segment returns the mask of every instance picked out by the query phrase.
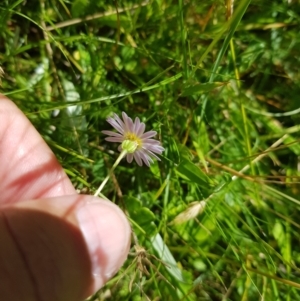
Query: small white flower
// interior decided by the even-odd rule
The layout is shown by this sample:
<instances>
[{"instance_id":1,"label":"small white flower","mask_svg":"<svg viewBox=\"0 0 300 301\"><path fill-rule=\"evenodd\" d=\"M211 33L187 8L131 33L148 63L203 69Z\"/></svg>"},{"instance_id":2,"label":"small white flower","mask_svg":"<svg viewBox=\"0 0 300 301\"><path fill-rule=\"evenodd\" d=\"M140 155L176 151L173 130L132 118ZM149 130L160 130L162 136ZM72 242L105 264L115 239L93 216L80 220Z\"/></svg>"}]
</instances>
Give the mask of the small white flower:
<instances>
[{"instance_id":1,"label":"small white flower","mask_svg":"<svg viewBox=\"0 0 300 301\"><path fill-rule=\"evenodd\" d=\"M117 142L122 144L118 147L119 151L125 150L128 152L126 156L128 163L131 163L134 158L138 165L142 166L143 162L148 166L153 162L153 158L160 160L156 154L161 154L164 150L160 142L156 140L151 138L155 136L158 132L152 131L145 132L145 125L137 116L133 123L132 119L124 112L122 112L122 119L120 119L118 115L114 113L114 117L109 117L107 120L108 123L118 131L118 133L110 131L101 131L106 135L111 136L104 139L110 142Z\"/></svg>"}]
</instances>

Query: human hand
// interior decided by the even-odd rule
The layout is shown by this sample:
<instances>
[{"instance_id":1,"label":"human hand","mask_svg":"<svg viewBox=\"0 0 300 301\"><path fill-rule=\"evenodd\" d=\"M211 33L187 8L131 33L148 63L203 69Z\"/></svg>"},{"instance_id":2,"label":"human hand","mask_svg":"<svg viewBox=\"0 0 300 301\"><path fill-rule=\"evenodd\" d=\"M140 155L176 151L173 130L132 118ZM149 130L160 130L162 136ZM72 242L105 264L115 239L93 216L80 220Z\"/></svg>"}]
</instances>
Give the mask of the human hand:
<instances>
[{"instance_id":1,"label":"human hand","mask_svg":"<svg viewBox=\"0 0 300 301\"><path fill-rule=\"evenodd\" d=\"M120 268L127 256L130 244L130 227L126 218L120 209L112 203L90 196L78 195L54 155L31 124L17 107L5 97L0 97L0 280L0 300L19 301L80 301L87 297L98 289Z\"/></svg>"}]
</instances>

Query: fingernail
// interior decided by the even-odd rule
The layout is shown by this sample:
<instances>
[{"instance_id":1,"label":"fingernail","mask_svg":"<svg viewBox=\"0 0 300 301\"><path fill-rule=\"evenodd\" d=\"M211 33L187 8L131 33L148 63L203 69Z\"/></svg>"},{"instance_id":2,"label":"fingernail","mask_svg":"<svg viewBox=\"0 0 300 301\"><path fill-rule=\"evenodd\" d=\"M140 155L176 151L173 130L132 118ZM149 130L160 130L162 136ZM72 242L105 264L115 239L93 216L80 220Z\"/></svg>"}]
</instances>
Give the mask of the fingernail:
<instances>
[{"instance_id":1,"label":"fingernail","mask_svg":"<svg viewBox=\"0 0 300 301\"><path fill-rule=\"evenodd\" d=\"M113 203L95 198L95 202L91 202L87 203L82 207L77 210L76 215L88 249L90 254L93 275L98 279L98 288L102 286L105 282L115 274L121 266L127 257L130 245L130 226L123 212L115 205Z\"/></svg>"}]
</instances>

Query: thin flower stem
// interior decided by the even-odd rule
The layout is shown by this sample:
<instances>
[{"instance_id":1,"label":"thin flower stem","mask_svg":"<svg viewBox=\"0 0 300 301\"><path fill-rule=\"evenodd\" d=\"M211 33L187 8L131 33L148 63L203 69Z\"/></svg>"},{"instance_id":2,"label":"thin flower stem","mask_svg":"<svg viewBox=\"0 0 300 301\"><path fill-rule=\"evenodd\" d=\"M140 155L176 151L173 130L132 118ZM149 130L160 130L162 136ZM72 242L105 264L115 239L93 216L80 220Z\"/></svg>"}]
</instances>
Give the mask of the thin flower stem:
<instances>
[{"instance_id":1,"label":"thin flower stem","mask_svg":"<svg viewBox=\"0 0 300 301\"><path fill-rule=\"evenodd\" d=\"M98 196L104 187L111 175L114 170L123 158L126 156L127 152L126 150L122 150L122 151L117 159L113 165L110 171L107 176L103 181L95 193L94 196Z\"/></svg>"}]
</instances>

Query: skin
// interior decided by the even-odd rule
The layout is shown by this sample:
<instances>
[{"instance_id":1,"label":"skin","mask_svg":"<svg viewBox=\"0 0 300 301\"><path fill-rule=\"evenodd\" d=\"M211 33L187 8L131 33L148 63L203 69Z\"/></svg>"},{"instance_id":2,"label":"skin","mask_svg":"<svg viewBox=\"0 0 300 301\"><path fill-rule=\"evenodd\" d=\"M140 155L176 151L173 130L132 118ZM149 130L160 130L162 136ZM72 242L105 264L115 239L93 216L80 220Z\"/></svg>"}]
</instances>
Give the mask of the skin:
<instances>
[{"instance_id":1,"label":"skin","mask_svg":"<svg viewBox=\"0 0 300 301\"><path fill-rule=\"evenodd\" d=\"M127 257L130 245L130 227L126 218L121 210L112 203L92 196L78 195L52 152L22 112L7 98L0 96L0 275L0 300L25 301L75 301L83 300L100 288L110 278L116 273Z\"/></svg>"}]
</instances>

